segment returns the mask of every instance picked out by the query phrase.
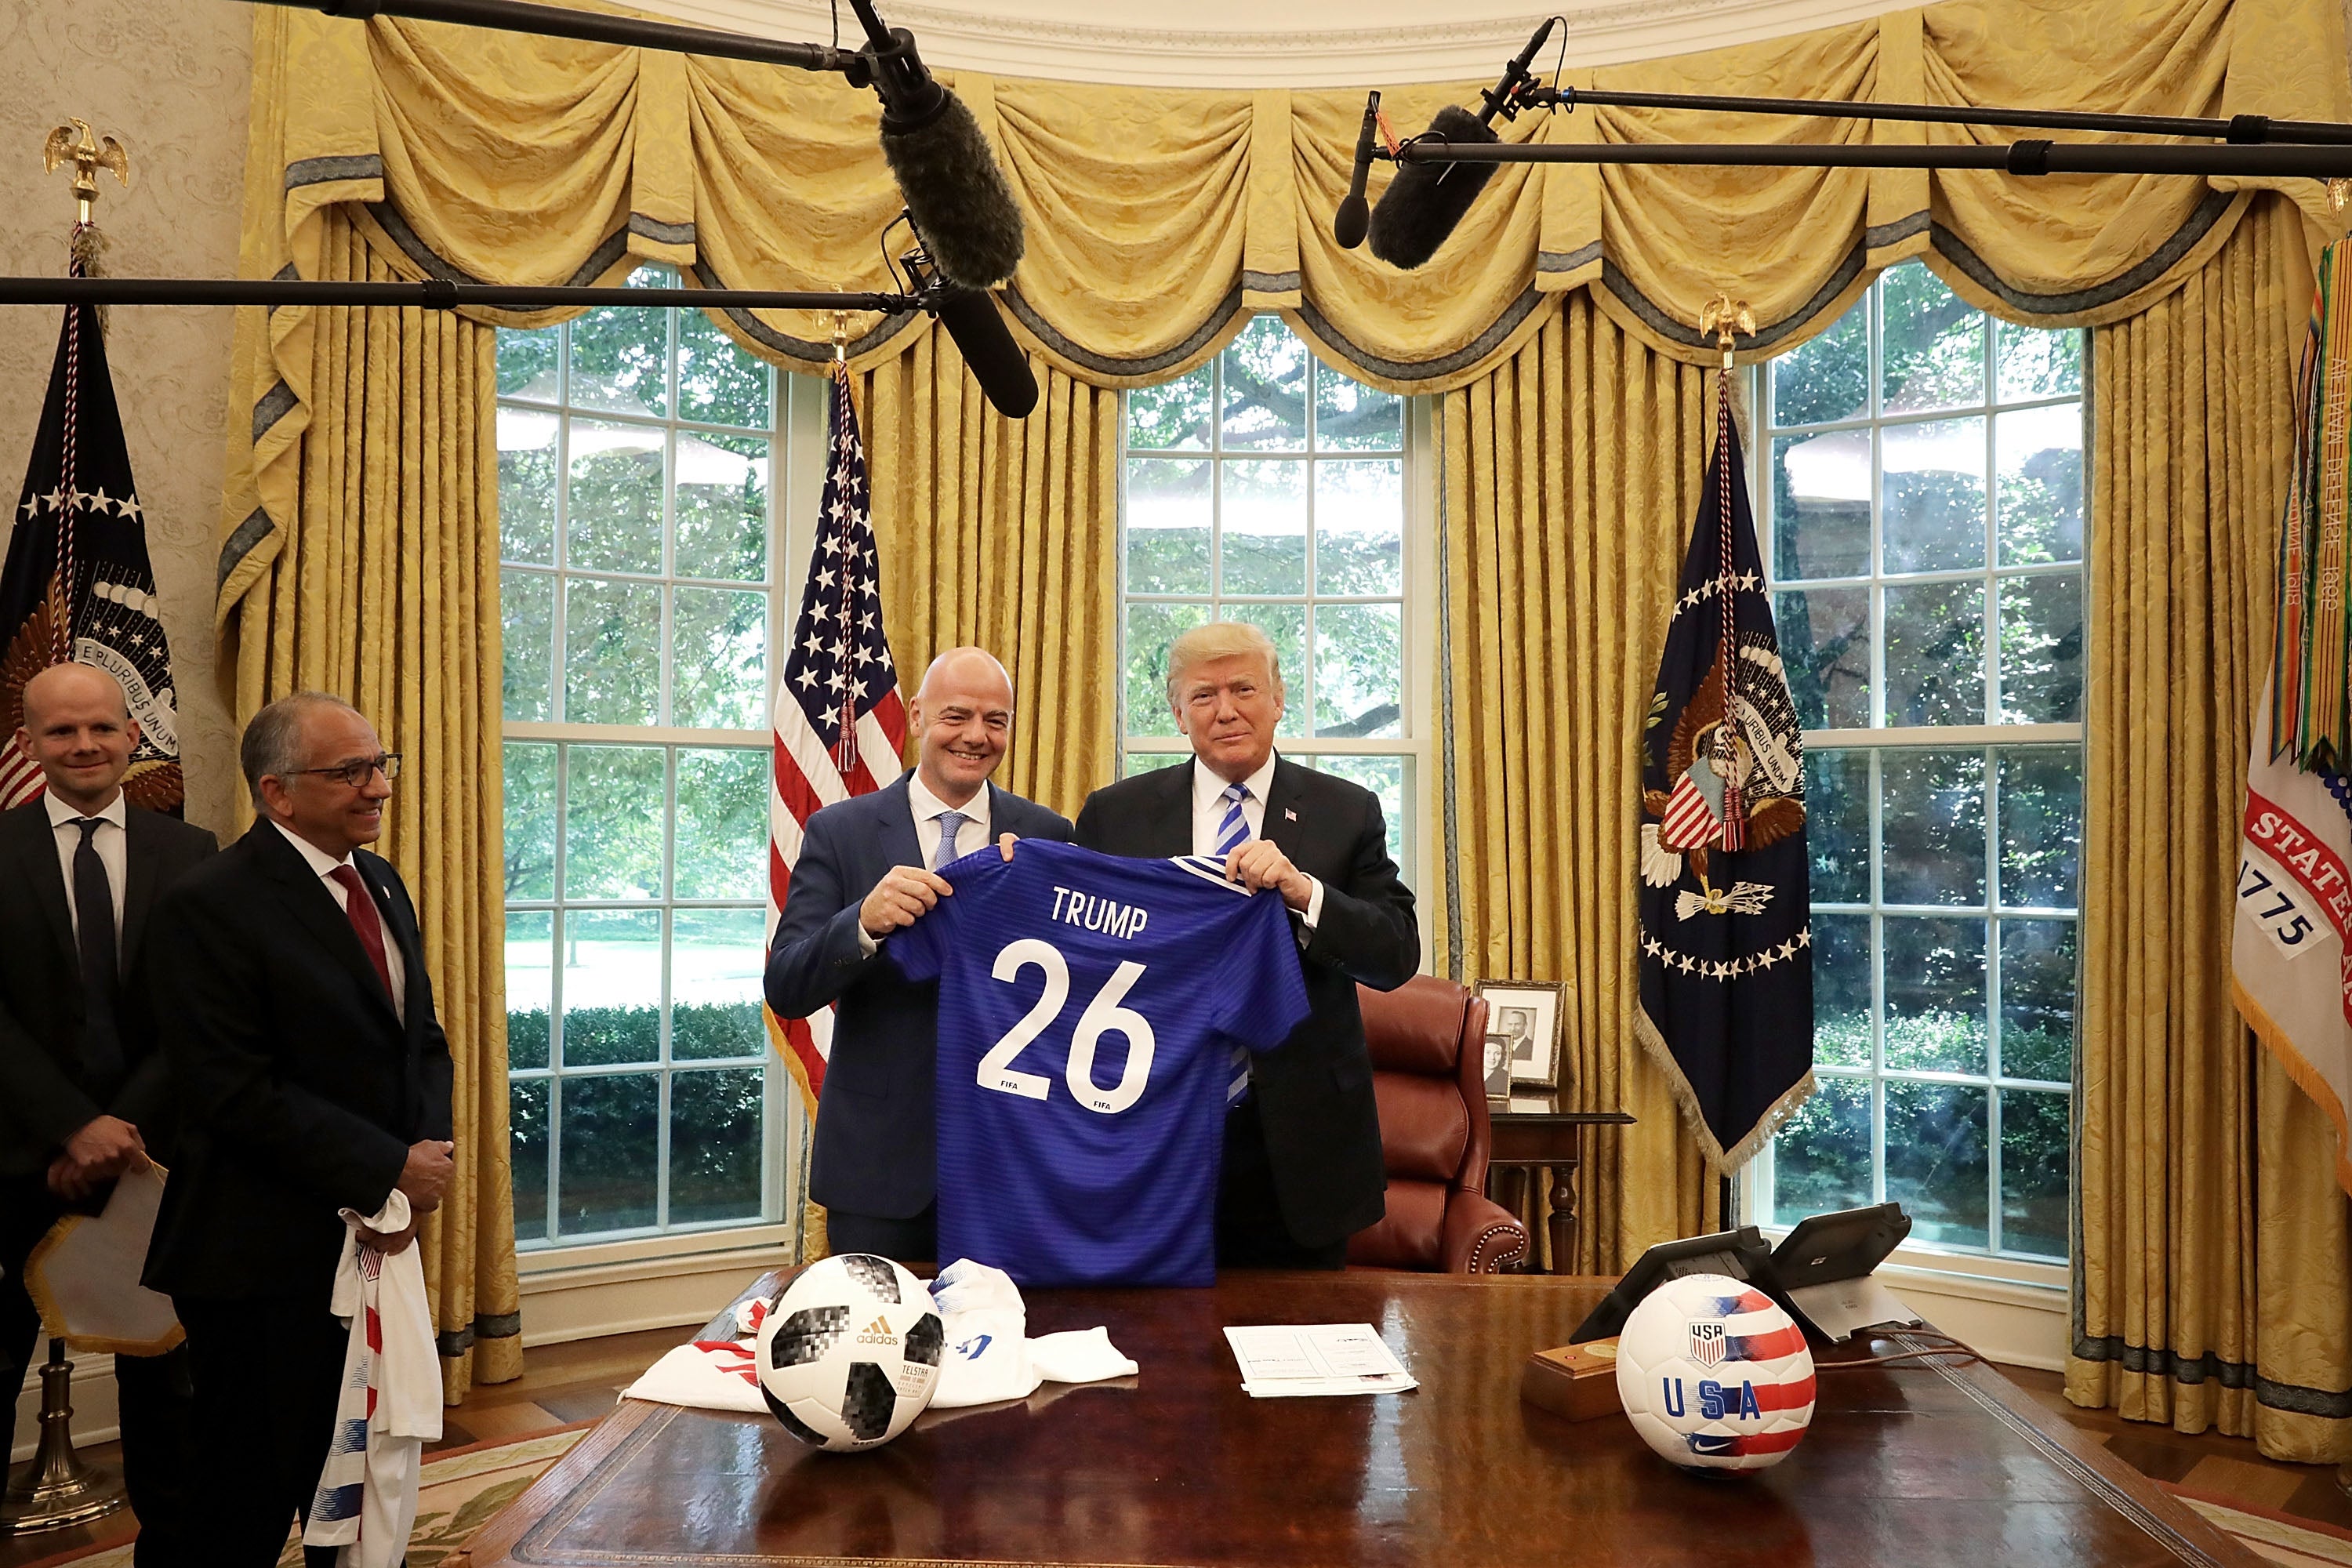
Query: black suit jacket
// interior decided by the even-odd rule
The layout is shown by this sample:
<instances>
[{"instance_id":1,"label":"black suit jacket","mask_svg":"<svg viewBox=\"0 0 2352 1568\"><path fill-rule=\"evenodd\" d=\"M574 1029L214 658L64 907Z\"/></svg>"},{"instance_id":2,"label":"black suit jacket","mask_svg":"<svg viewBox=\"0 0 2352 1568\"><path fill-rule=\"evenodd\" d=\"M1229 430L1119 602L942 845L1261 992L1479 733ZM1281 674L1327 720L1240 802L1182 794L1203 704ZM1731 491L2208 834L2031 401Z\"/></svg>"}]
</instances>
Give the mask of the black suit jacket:
<instances>
[{"instance_id":1,"label":"black suit jacket","mask_svg":"<svg viewBox=\"0 0 2352 1568\"><path fill-rule=\"evenodd\" d=\"M155 1157L170 1163L172 1100L154 1033L155 1010L148 938L151 914L161 893L218 850L211 832L131 805L126 808L123 912L118 941L123 979L117 1022L127 1071L118 1082L95 1082L80 1070L80 1040L85 1011L78 948L54 830L42 800L0 814L0 1178L43 1173L69 1135L101 1113L134 1123Z\"/></svg>"},{"instance_id":2,"label":"black suit jacket","mask_svg":"<svg viewBox=\"0 0 2352 1568\"><path fill-rule=\"evenodd\" d=\"M1278 1047L1255 1058L1253 1079L1284 1222L1303 1247L1325 1247L1377 1222L1384 1213L1385 1175L1376 1105L1356 985L1392 991L1417 972L1422 955L1413 900L1388 853L1385 823L1375 796L1352 783L1277 760L1265 801L1263 835L1325 888L1318 922L1300 956L1311 1013ZM1081 847L1131 857L1165 858L1192 853L1192 758L1180 765L1137 775L1092 793L1078 816L1075 841Z\"/></svg>"},{"instance_id":3,"label":"black suit jacket","mask_svg":"<svg viewBox=\"0 0 2352 1568\"><path fill-rule=\"evenodd\" d=\"M892 1219L916 1217L934 1201L936 1176L935 1074L938 983L908 981L879 951L868 957L858 943L858 907L892 867L922 865L905 775L887 787L826 806L811 816L772 946L765 979L766 1000L781 1017L803 1017L838 1003L814 1134L810 1194L817 1204ZM1072 826L1057 813L990 784L991 834L1068 841Z\"/></svg>"},{"instance_id":4,"label":"black suit jacket","mask_svg":"<svg viewBox=\"0 0 2352 1568\"><path fill-rule=\"evenodd\" d=\"M158 1029L184 1110L179 1161L168 1182L144 1278L153 1289L204 1298L309 1297L325 1302L346 1233L338 1208L376 1213L398 1181L412 1142L450 1137L452 1063L435 1007L410 897L390 863L362 849L352 858L404 963L404 1026L335 898L281 832L266 820L175 886L156 910L152 937L165 1006Z\"/></svg>"}]
</instances>

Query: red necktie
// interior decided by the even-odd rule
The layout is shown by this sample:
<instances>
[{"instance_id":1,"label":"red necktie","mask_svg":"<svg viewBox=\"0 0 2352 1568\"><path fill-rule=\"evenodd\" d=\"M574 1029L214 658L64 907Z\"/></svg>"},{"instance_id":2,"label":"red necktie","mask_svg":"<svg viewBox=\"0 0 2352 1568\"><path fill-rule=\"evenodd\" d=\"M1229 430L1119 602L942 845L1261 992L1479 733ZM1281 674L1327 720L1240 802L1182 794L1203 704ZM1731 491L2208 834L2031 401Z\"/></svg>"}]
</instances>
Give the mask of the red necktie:
<instances>
[{"instance_id":1,"label":"red necktie","mask_svg":"<svg viewBox=\"0 0 2352 1568\"><path fill-rule=\"evenodd\" d=\"M372 897L356 870L348 864L333 868L328 875L346 889L345 913L383 984L387 999L393 992L380 918Z\"/></svg>"}]
</instances>

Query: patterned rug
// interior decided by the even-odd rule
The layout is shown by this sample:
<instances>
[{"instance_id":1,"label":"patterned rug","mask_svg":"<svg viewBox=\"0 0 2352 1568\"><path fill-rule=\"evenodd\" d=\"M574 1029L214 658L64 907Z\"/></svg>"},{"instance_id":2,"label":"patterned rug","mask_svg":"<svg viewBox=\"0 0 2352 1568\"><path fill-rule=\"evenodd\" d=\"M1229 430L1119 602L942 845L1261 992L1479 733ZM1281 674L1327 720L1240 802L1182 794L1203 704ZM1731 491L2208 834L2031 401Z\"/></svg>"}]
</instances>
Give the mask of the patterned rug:
<instances>
[{"instance_id":1,"label":"patterned rug","mask_svg":"<svg viewBox=\"0 0 2352 1568\"><path fill-rule=\"evenodd\" d=\"M409 1568L445 1568L485 1523L514 1499L583 1436L592 1421L508 1440L487 1442L436 1454L423 1465L423 1489L407 1557ZM46 1560L33 1568L131 1568L133 1546L126 1542ZM279 1568L299 1568L302 1561L299 1540L290 1537Z\"/></svg>"},{"instance_id":2,"label":"patterned rug","mask_svg":"<svg viewBox=\"0 0 2352 1568\"><path fill-rule=\"evenodd\" d=\"M2352 1568L2352 1532L2327 1524L2252 1506L2242 1501L2228 1501L2168 1484L2164 1489L2263 1560L2294 1568Z\"/></svg>"}]
</instances>

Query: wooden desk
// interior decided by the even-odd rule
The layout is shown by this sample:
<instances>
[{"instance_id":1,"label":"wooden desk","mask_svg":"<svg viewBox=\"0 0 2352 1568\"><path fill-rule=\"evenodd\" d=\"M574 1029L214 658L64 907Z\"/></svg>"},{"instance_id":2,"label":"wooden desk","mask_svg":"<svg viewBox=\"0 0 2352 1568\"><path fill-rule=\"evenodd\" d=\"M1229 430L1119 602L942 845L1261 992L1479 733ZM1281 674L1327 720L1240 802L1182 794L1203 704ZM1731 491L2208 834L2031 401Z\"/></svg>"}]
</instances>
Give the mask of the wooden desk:
<instances>
[{"instance_id":1,"label":"wooden desk","mask_svg":"<svg viewBox=\"0 0 2352 1568\"><path fill-rule=\"evenodd\" d=\"M474 1565L970 1563L1289 1565L1818 1565L1881 1568L2190 1564L2260 1568L2253 1559L2094 1443L2043 1425L2027 1399L1990 1369L1901 1366L1825 1374L1810 1436L1776 1469L1743 1479L1695 1478L1665 1465L1616 1417L1575 1424L1521 1404L1516 1391L1527 1352L1561 1342L1609 1282L1587 1279L1361 1274L1234 1274L1211 1290L1034 1292L1028 1301L1032 1333L1104 1324L1142 1373L1115 1384L1045 1389L1026 1402L927 1415L895 1445L857 1456L806 1449L769 1420L625 1402L477 1538ZM1242 1392L1222 1325L1327 1320L1375 1323L1423 1386L1405 1395L1255 1401Z\"/></svg>"},{"instance_id":2,"label":"wooden desk","mask_svg":"<svg viewBox=\"0 0 2352 1568\"><path fill-rule=\"evenodd\" d=\"M1538 1170L1552 1171L1551 1212L1549 1222L1551 1259L1556 1272L1564 1260L1573 1261L1579 1211L1578 1174L1583 1161L1586 1129L1598 1125L1632 1125L1637 1119L1622 1111L1575 1111L1562 1109L1556 1092L1520 1090L1507 1099L1488 1099L1493 1149L1489 1160L1489 1196L1494 1195L1494 1173L1499 1170L1519 1171L1522 1205L1514 1209L1532 1228L1536 1206L1531 1200Z\"/></svg>"}]
</instances>

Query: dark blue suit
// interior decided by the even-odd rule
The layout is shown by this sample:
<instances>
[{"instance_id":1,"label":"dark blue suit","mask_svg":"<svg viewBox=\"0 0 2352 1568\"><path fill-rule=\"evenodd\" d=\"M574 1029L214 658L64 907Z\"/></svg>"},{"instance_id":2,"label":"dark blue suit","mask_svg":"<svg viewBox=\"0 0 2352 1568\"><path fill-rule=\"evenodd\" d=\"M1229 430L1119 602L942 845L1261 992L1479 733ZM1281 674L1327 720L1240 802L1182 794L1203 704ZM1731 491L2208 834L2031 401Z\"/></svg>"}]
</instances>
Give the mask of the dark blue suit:
<instances>
[{"instance_id":1,"label":"dark blue suit","mask_svg":"<svg viewBox=\"0 0 2352 1568\"><path fill-rule=\"evenodd\" d=\"M891 868L923 864L905 774L885 789L828 805L810 817L764 975L766 999L780 1017L807 1016L832 1002L838 1006L818 1112L810 1188L812 1199L830 1209L892 1219L910 1219L927 1212L935 1199L935 1055L939 986L906 980L880 950L868 957L858 942L858 908ZM1058 814L990 784L990 834L1067 841L1073 826Z\"/></svg>"}]
</instances>

